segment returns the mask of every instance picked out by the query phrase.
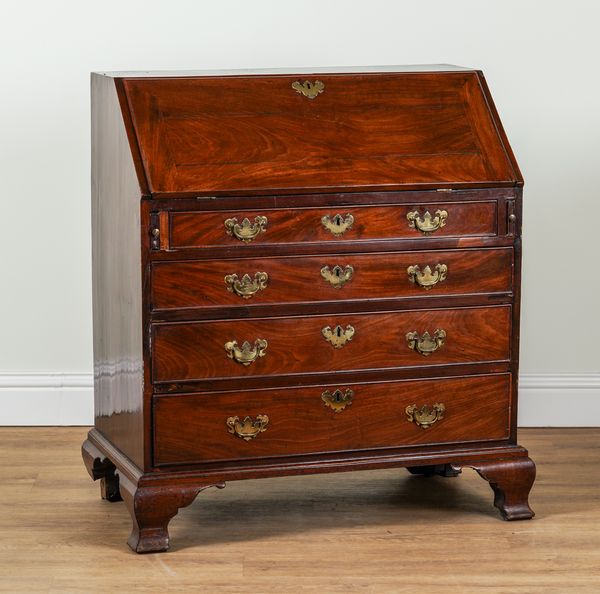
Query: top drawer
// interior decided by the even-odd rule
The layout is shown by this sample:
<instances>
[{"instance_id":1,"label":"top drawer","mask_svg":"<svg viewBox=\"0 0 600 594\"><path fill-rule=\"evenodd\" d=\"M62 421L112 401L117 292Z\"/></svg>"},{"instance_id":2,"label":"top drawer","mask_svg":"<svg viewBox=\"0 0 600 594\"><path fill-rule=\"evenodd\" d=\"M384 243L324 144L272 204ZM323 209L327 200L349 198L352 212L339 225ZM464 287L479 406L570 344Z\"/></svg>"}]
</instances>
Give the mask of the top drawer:
<instances>
[{"instance_id":1,"label":"top drawer","mask_svg":"<svg viewBox=\"0 0 600 594\"><path fill-rule=\"evenodd\" d=\"M430 237L484 237L497 235L498 221L497 204L496 200L462 202L403 204L368 206L335 206L317 208L247 209L220 211L162 211L159 216L160 222L161 248L171 250L256 244L273 245L288 243L315 243L366 240L405 239L426 239Z\"/></svg>"}]
</instances>

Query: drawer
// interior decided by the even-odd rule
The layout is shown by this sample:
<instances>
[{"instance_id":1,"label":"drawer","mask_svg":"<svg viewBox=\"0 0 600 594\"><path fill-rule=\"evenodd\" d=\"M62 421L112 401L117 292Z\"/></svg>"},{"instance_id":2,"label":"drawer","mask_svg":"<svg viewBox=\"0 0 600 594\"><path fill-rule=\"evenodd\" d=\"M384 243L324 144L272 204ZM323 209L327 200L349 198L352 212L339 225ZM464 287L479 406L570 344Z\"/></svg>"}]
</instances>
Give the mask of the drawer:
<instances>
[{"instance_id":1,"label":"drawer","mask_svg":"<svg viewBox=\"0 0 600 594\"><path fill-rule=\"evenodd\" d=\"M359 255L335 255L307 257L274 257L258 259L241 259L154 263L152 269L152 304L156 310L219 306L313 302L371 299L375 295L380 299L406 297L441 296L488 293L507 293L511 292L513 253L512 248L472 250L424 251Z\"/></svg>"},{"instance_id":2,"label":"drawer","mask_svg":"<svg viewBox=\"0 0 600 594\"><path fill-rule=\"evenodd\" d=\"M153 374L155 382L175 382L213 378L227 378L405 367L412 367L479 362L506 361L510 356L511 306L501 306L359 314L338 314L321 316L262 318L246 320L154 324L153 329Z\"/></svg>"},{"instance_id":3,"label":"drawer","mask_svg":"<svg viewBox=\"0 0 600 594\"><path fill-rule=\"evenodd\" d=\"M458 442L503 440L509 437L510 374L483 376L280 389L210 394L190 394L154 397L154 441L155 463L161 465L204 462L214 460L266 457Z\"/></svg>"},{"instance_id":4,"label":"drawer","mask_svg":"<svg viewBox=\"0 0 600 594\"><path fill-rule=\"evenodd\" d=\"M176 250L180 249L239 245L241 252L245 246L254 244L273 245L288 243L332 242L387 239L420 239L425 241L432 237L495 236L497 232L497 201L490 200L473 202L420 203L396 205L250 210L169 212L164 210L160 215L161 234L167 233L167 240L163 244L164 249Z\"/></svg>"}]
</instances>

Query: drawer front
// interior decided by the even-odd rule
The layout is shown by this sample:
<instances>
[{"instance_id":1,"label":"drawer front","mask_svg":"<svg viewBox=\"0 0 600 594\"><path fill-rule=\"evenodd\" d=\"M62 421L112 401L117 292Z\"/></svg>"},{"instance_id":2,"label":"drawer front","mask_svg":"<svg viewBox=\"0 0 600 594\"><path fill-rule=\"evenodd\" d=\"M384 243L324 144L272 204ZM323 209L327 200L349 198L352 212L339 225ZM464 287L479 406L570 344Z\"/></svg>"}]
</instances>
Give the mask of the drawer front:
<instances>
[{"instance_id":1,"label":"drawer front","mask_svg":"<svg viewBox=\"0 0 600 594\"><path fill-rule=\"evenodd\" d=\"M168 218L160 225L168 230L168 249L176 249L239 245L242 251L245 245L255 244L263 245L302 242L326 242L387 239L426 239L430 237L493 236L497 233L497 201L482 201L392 205L381 206L278 209L199 212L164 212L162 216Z\"/></svg>"},{"instance_id":2,"label":"drawer front","mask_svg":"<svg viewBox=\"0 0 600 594\"><path fill-rule=\"evenodd\" d=\"M371 299L375 295L379 298L413 297L511 292L513 248L498 249L405 252L362 255L333 255L309 257L276 257L257 259L212 260L187 262L161 262L153 264L152 283L152 301L154 309L165 309L241 305Z\"/></svg>"},{"instance_id":3,"label":"drawer front","mask_svg":"<svg viewBox=\"0 0 600 594\"><path fill-rule=\"evenodd\" d=\"M510 354L510 335L511 305L489 307L410 311L367 314L339 314L324 316L265 318L246 320L156 324L153 328L153 373L155 382L195 380L210 378L227 378L405 367L418 367L447 364L509 360Z\"/></svg>"},{"instance_id":4,"label":"drawer front","mask_svg":"<svg viewBox=\"0 0 600 594\"><path fill-rule=\"evenodd\" d=\"M329 386L156 397L154 403L155 464L197 463L216 460L264 457L455 442L502 440L509 437L510 374L460 378L416 380L381 383Z\"/></svg>"}]
</instances>

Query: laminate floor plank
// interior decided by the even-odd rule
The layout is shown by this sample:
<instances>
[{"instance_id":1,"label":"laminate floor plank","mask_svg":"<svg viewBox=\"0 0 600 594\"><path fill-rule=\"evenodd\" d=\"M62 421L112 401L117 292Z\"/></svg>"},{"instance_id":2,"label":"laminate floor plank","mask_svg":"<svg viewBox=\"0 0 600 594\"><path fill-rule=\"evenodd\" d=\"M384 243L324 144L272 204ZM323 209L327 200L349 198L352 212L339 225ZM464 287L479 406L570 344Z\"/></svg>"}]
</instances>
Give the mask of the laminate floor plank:
<instances>
[{"instance_id":1,"label":"laminate floor plank","mask_svg":"<svg viewBox=\"0 0 600 594\"><path fill-rule=\"evenodd\" d=\"M400 469L230 482L224 490L208 489L171 522L172 549L166 554L136 555L125 545L131 523L124 504L101 501L98 484L92 483L84 469L79 450L87 429L79 428L0 428L0 593L83 594L117 590L128 594L170 592L313 594L393 593L428 594L598 594L600 586L600 429L523 429L519 438L537 464L539 474L529 500L537 515L532 521L503 522L492 505L492 493L487 483L467 469L457 478L422 478Z\"/></svg>"}]
</instances>

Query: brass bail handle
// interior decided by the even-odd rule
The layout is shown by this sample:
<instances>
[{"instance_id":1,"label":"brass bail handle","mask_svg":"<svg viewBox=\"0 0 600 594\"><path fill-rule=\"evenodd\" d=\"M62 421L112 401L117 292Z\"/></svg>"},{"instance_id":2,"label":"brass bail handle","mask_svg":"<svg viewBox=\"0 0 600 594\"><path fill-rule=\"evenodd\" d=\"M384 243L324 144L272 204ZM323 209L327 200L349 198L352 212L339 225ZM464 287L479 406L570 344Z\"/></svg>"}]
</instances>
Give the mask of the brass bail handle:
<instances>
[{"instance_id":1,"label":"brass bail handle","mask_svg":"<svg viewBox=\"0 0 600 594\"><path fill-rule=\"evenodd\" d=\"M253 345L246 341L243 342L241 346L235 340L226 342L224 347L228 357L241 365L248 366L253 363L258 359L265 356L268 344L267 340L261 339L256 339Z\"/></svg>"},{"instance_id":2,"label":"brass bail handle","mask_svg":"<svg viewBox=\"0 0 600 594\"><path fill-rule=\"evenodd\" d=\"M419 427L423 429L428 429L435 423L443 418L445 410L445 405L442 403L436 403L430 408L426 405L424 405L419 409L415 403L406 407L405 411L409 422L414 422Z\"/></svg>"},{"instance_id":3,"label":"brass bail handle","mask_svg":"<svg viewBox=\"0 0 600 594\"><path fill-rule=\"evenodd\" d=\"M257 292L266 288L269 278L267 272L255 272L254 279L248 274L244 274L240 280L237 274L230 274L225 276L224 279L228 291L233 293L245 299L249 299L257 293Z\"/></svg>"},{"instance_id":4,"label":"brass bail handle","mask_svg":"<svg viewBox=\"0 0 600 594\"><path fill-rule=\"evenodd\" d=\"M246 441L249 441L255 438L261 433L265 431L269 422L269 416L262 414L258 414L255 419L247 415L242 421L238 416L229 417L226 421L229 433L233 434Z\"/></svg>"},{"instance_id":5,"label":"brass bail handle","mask_svg":"<svg viewBox=\"0 0 600 594\"><path fill-rule=\"evenodd\" d=\"M248 243L255 239L261 233L267 232L266 231L268 220L266 216L256 216L252 223L248 218L244 218L240 224L236 217L225 219L224 224L227 234L232 236L245 243Z\"/></svg>"},{"instance_id":6,"label":"brass bail handle","mask_svg":"<svg viewBox=\"0 0 600 594\"><path fill-rule=\"evenodd\" d=\"M445 344L446 336L446 331L442 329L436 329L432 336L427 331L421 334L415 331L406 333L406 338L408 347L424 356L428 356L430 355L439 349Z\"/></svg>"},{"instance_id":7,"label":"brass bail handle","mask_svg":"<svg viewBox=\"0 0 600 594\"><path fill-rule=\"evenodd\" d=\"M418 265L408 266L407 271L409 281L426 290L426 291L431 289L446 279L448 271L448 266L445 264L437 264L433 271L429 265L425 266L422 272Z\"/></svg>"},{"instance_id":8,"label":"brass bail handle","mask_svg":"<svg viewBox=\"0 0 600 594\"><path fill-rule=\"evenodd\" d=\"M445 210L436 210L433 217L428 210L421 216L417 210L409 212L406 216L410 228L416 229L425 235L430 234L445 226L448 216L448 212Z\"/></svg>"}]
</instances>

